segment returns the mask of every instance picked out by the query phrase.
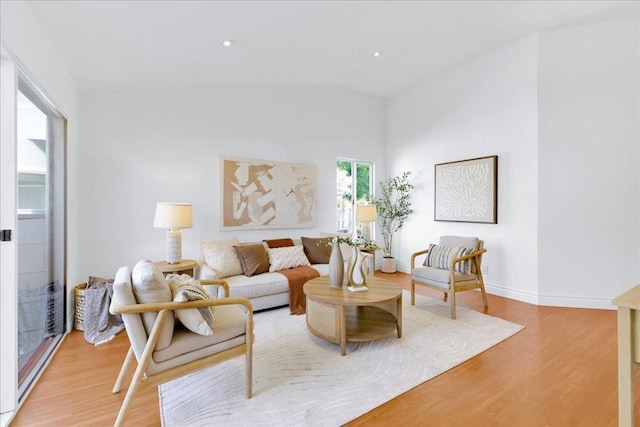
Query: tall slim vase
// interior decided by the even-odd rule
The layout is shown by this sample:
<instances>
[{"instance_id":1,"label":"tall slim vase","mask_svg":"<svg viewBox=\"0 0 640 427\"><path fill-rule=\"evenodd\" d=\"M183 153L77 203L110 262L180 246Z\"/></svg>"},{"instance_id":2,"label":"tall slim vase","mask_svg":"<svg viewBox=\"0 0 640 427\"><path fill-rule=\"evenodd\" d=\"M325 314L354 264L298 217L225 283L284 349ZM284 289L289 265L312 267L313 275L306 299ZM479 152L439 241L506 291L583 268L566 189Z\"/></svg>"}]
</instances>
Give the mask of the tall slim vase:
<instances>
[{"instance_id":1,"label":"tall slim vase","mask_svg":"<svg viewBox=\"0 0 640 427\"><path fill-rule=\"evenodd\" d=\"M330 287L334 288L338 288L342 287L344 276L344 259L338 243L334 237L332 249L330 256L329 263L329 273Z\"/></svg>"},{"instance_id":2,"label":"tall slim vase","mask_svg":"<svg viewBox=\"0 0 640 427\"><path fill-rule=\"evenodd\" d=\"M347 272L348 284L351 286L360 286L366 284L366 259L364 254L356 247L354 247ZM356 278L356 271L360 275L360 279L358 281Z\"/></svg>"}]
</instances>

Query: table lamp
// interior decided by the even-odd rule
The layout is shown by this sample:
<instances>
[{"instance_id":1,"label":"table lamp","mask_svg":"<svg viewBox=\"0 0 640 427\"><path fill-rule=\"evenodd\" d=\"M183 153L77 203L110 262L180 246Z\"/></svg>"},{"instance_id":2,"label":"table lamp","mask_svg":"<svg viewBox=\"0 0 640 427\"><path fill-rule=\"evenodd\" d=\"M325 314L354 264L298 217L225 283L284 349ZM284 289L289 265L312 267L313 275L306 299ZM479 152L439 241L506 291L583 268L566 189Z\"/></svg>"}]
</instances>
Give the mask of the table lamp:
<instances>
[{"instance_id":1,"label":"table lamp","mask_svg":"<svg viewBox=\"0 0 640 427\"><path fill-rule=\"evenodd\" d=\"M363 237L367 240L371 240L371 224L377 220L377 211L375 205L357 205L356 208L356 221L366 223L363 229L364 235Z\"/></svg>"},{"instance_id":2,"label":"table lamp","mask_svg":"<svg viewBox=\"0 0 640 427\"><path fill-rule=\"evenodd\" d=\"M167 264L178 264L181 260L181 228L190 228L193 226L192 213L192 205L188 203L173 203L159 202L156 207L154 221L154 228L162 228L167 229Z\"/></svg>"}]
</instances>

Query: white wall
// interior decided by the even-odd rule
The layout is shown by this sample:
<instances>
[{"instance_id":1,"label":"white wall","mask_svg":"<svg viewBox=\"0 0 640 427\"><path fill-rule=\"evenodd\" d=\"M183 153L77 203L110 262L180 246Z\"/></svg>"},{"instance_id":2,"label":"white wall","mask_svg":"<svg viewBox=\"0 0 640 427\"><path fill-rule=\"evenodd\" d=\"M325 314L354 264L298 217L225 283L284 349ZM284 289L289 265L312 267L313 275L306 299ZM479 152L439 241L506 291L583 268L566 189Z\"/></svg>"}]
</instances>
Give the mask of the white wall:
<instances>
[{"instance_id":1,"label":"white wall","mask_svg":"<svg viewBox=\"0 0 640 427\"><path fill-rule=\"evenodd\" d=\"M539 209L539 267L541 303L582 306L601 306L640 281L640 137L639 120L640 38L638 20L560 29L541 33L539 40Z\"/></svg>"},{"instance_id":2,"label":"white wall","mask_svg":"<svg viewBox=\"0 0 640 427\"><path fill-rule=\"evenodd\" d=\"M388 101L388 173L397 174L404 170L414 170L416 213L401 232L395 254L405 272L411 252L424 247L442 234L476 235L485 239L488 252L483 261L490 269L485 278L490 292L544 305L611 308L610 300L640 281L640 43L638 19L557 29L531 36L454 69L441 76ZM498 225L433 222L433 164L493 154L499 155Z\"/></svg>"},{"instance_id":3,"label":"white wall","mask_svg":"<svg viewBox=\"0 0 640 427\"><path fill-rule=\"evenodd\" d=\"M56 51L42 30L26 2L22 1L3 2L0 5L0 36L3 44L28 77L45 95L51 102L67 119L67 221L69 225L67 232L67 274L68 294L72 296L74 284L78 281L78 229L72 226L78 221L78 209L79 205L78 190L78 106L77 89L68 71L58 57ZM67 314L68 326L72 323L73 306L69 305Z\"/></svg>"},{"instance_id":4,"label":"white wall","mask_svg":"<svg viewBox=\"0 0 640 427\"><path fill-rule=\"evenodd\" d=\"M335 163L338 156L375 161L378 176L385 176L384 162L385 114L383 101L341 90L321 89L288 90L222 87L197 90L148 90L113 92L82 92L80 96L81 120L81 214L79 223L81 251L80 270L83 277L90 275L112 277L121 265L133 266L140 259L160 260L165 258L165 231L152 227L155 204L159 201L192 202L194 211L194 228L183 230L183 258L199 258L201 240L221 239L236 236L242 241L253 241L265 238L315 236L321 232L335 230ZM314 164L318 166L317 228L250 231L220 231L220 181L219 160L221 156L228 156Z\"/></svg>"},{"instance_id":5,"label":"white wall","mask_svg":"<svg viewBox=\"0 0 640 427\"><path fill-rule=\"evenodd\" d=\"M449 234L481 237L488 251L482 262L489 267L485 281L490 292L536 303L537 293L537 128L536 36L531 36L454 69L388 101L388 173L394 175L406 170L413 170L412 179L416 187L412 196L415 212L396 239L394 253L401 271L408 272L411 253L436 242L439 236ZM434 164L498 154L498 225L442 222L434 222Z\"/></svg>"}]
</instances>

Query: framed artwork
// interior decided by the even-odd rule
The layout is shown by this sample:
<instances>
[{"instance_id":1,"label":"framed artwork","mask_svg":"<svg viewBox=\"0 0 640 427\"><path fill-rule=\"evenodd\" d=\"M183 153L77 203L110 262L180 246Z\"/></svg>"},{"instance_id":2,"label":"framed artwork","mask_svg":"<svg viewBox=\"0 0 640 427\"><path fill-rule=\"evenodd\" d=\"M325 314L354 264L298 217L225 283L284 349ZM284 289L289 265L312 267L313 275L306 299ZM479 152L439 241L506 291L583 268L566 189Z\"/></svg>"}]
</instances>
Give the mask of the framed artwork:
<instances>
[{"instance_id":1,"label":"framed artwork","mask_svg":"<svg viewBox=\"0 0 640 427\"><path fill-rule=\"evenodd\" d=\"M316 227L317 169L316 165L290 163L251 159L221 158L222 181L222 229L267 229Z\"/></svg>"},{"instance_id":2,"label":"framed artwork","mask_svg":"<svg viewBox=\"0 0 640 427\"><path fill-rule=\"evenodd\" d=\"M497 187L498 155L444 163L435 165L435 192L434 217L435 221L465 222L497 224Z\"/></svg>"}]
</instances>

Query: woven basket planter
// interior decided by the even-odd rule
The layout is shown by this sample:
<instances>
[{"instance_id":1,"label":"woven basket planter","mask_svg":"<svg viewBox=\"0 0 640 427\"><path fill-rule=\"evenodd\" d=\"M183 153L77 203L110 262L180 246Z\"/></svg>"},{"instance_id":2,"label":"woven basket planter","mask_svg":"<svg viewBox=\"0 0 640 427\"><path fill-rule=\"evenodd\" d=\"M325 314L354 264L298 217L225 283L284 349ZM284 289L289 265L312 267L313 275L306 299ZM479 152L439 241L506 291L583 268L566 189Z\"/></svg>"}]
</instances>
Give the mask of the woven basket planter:
<instances>
[{"instance_id":1,"label":"woven basket planter","mask_svg":"<svg viewBox=\"0 0 640 427\"><path fill-rule=\"evenodd\" d=\"M84 319L85 297L85 293L88 286L86 282L78 285L74 288L74 303L75 301L74 309L74 328L81 331L84 331Z\"/></svg>"}]
</instances>

